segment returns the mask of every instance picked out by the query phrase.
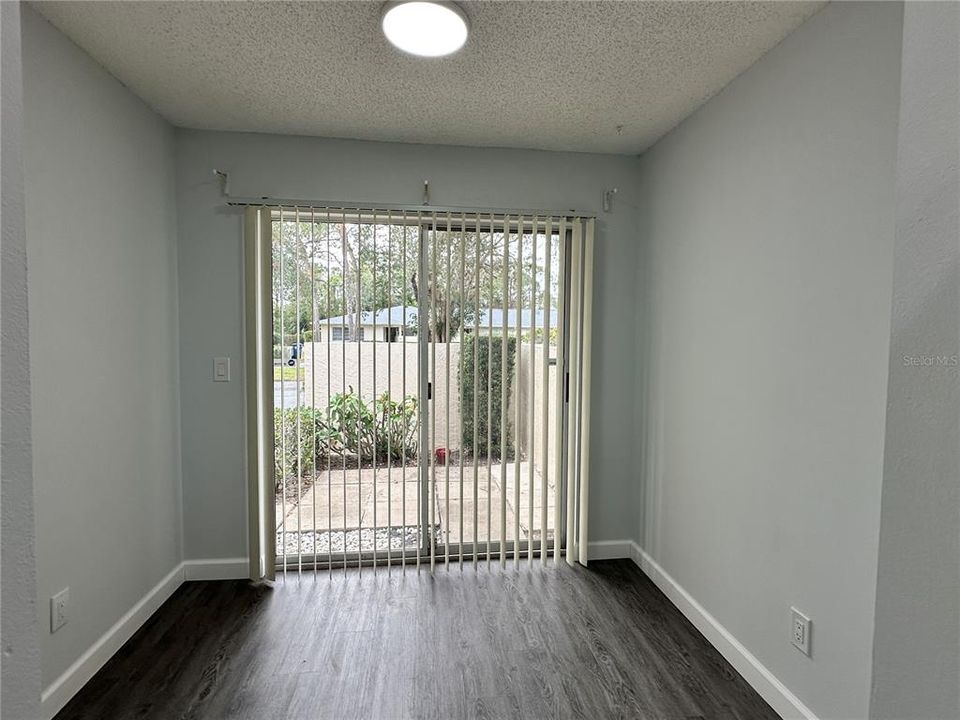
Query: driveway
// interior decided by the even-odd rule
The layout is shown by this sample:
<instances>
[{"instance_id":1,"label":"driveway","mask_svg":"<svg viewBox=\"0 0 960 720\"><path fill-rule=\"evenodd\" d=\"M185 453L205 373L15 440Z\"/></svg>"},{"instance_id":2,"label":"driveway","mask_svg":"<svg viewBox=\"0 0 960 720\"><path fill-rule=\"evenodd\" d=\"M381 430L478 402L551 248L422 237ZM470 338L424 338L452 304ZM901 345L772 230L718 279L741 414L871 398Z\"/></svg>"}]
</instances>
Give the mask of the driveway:
<instances>
[{"instance_id":1,"label":"driveway","mask_svg":"<svg viewBox=\"0 0 960 720\"><path fill-rule=\"evenodd\" d=\"M302 383L291 380L283 382L274 382L274 404L276 408L284 407L291 408L297 406L298 395L301 395L301 391Z\"/></svg>"}]
</instances>

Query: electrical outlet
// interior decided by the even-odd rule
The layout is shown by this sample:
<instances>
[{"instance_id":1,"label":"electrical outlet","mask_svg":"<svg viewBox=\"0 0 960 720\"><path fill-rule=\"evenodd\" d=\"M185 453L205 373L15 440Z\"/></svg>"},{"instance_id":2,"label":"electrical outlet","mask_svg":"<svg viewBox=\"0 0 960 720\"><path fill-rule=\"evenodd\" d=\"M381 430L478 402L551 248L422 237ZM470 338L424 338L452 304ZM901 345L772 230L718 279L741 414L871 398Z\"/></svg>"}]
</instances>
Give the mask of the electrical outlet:
<instances>
[{"instance_id":1,"label":"electrical outlet","mask_svg":"<svg viewBox=\"0 0 960 720\"><path fill-rule=\"evenodd\" d=\"M811 656L811 620L806 616L794 607L791 607L791 641L793 645L807 656Z\"/></svg>"},{"instance_id":2,"label":"electrical outlet","mask_svg":"<svg viewBox=\"0 0 960 720\"><path fill-rule=\"evenodd\" d=\"M51 597L51 615L50 619L51 629L51 633L55 632L67 622L68 616L69 594L69 586Z\"/></svg>"}]
</instances>

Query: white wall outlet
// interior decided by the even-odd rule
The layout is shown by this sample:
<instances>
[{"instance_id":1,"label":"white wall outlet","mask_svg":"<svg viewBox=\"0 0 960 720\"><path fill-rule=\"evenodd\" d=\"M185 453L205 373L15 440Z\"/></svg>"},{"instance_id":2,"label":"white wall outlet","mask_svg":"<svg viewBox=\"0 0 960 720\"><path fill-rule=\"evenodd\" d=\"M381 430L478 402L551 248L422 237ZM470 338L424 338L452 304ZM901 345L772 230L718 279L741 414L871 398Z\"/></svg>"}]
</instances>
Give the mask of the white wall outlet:
<instances>
[{"instance_id":1,"label":"white wall outlet","mask_svg":"<svg viewBox=\"0 0 960 720\"><path fill-rule=\"evenodd\" d=\"M214 357L214 363L213 380L216 382L230 382L230 357Z\"/></svg>"},{"instance_id":2,"label":"white wall outlet","mask_svg":"<svg viewBox=\"0 0 960 720\"><path fill-rule=\"evenodd\" d=\"M50 619L51 633L55 632L65 624L67 623L68 617L69 593L69 588L68 586L50 598Z\"/></svg>"},{"instance_id":3,"label":"white wall outlet","mask_svg":"<svg viewBox=\"0 0 960 720\"><path fill-rule=\"evenodd\" d=\"M793 645L807 656L811 656L811 620L806 616L794 607L791 607L791 641Z\"/></svg>"}]
</instances>

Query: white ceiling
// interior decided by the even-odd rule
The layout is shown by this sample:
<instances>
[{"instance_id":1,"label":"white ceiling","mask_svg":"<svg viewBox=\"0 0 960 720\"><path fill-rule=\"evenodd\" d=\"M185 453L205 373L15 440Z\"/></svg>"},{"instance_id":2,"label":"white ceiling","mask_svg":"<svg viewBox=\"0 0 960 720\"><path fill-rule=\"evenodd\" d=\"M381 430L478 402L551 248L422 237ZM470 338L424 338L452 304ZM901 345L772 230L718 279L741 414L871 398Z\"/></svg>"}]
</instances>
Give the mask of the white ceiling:
<instances>
[{"instance_id":1,"label":"white ceiling","mask_svg":"<svg viewBox=\"0 0 960 720\"><path fill-rule=\"evenodd\" d=\"M380 2L44 2L33 6L172 123L184 127L444 144L518 147L633 154L644 150L823 6L823 2L497 2L485 0L461 3L472 24L466 48L449 58L423 59L406 56L388 44L379 29Z\"/></svg>"}]
</instances>

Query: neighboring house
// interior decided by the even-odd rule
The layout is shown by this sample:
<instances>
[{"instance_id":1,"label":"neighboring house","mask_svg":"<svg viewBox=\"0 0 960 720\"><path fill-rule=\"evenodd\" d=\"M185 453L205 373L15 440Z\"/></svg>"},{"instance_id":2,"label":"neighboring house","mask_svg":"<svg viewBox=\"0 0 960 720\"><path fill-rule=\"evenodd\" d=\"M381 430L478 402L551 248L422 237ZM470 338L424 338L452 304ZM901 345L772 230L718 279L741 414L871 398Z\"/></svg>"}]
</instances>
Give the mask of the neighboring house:
<instances>
[{"instance_id":1,"label":"neighboring house","mask_svg":"<svg viewBox=\"0 0 960 720\"><path fill-rule=\"evenodd\" d=\"M359 340L371 342L375 339L379 342L396 342L403 341L405 336L416 336L417 314L417 307L397 305L388 309L382 309L375 313L368 311L361 313L359 328ZM320 342L329 342L354 341L358 339L352 335L354 324L354 316L339 316L319 320L316 339Z\"/></svg>"},{"instance_id":2,"label":"neighboring house","mask_svg":"<svg viewBox=\"0 0 960 720\"><path fill-rule=\"evenodd\" d=\"M415 338L418 320L418 307L398 305L375 313L370 311L362 312L359 325L359 340L371 342L376 338L376 342L401 342L406 339ZM540 309L533 315L530 310L519 311L509 308L505 314L502 309L482 310L475 322L469 322L463 331L472 333L476 324L479 336L493 332L499 335L505 324L511 334L516 331L519 319L521 333L525 333L535 328L544 328L544 313ZM351 315L319 320L317 342L327 342L356 341L356 337L351 336L353 324ZM551 330L557 326L558 318L556 310L551 310L549 320Z\"/></svg>"},{"instance_id":3,"label":"neighboring house","mask_svg":"<svg viewBox=\"0 0 960 720\"><path fill-rule=\"evenodd\" d=\"M544 310L538 310L535 314L528 310L523 310L519 312L515 309L508 309L505 314L503 309L494 308L490 310L481 310L476 323L470 322L464 330L471 333L476 325L479 335L485 335L491 333L500 334L505 326L510 334L516 333L518 321L521 333L526 333L535 328L544 328ZM558 315L556 310L551 310L549 316L549 328L556 329L558 321Z\"/></svg>"}]
</instances>

